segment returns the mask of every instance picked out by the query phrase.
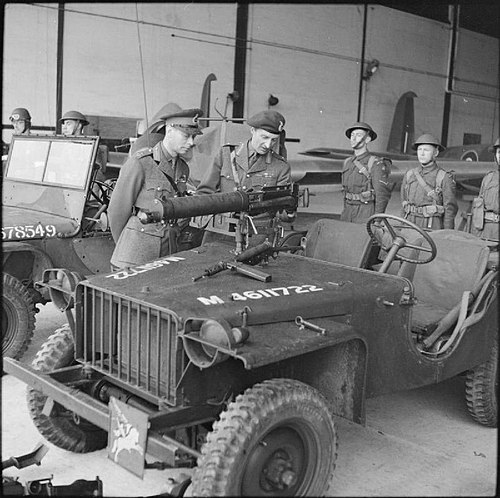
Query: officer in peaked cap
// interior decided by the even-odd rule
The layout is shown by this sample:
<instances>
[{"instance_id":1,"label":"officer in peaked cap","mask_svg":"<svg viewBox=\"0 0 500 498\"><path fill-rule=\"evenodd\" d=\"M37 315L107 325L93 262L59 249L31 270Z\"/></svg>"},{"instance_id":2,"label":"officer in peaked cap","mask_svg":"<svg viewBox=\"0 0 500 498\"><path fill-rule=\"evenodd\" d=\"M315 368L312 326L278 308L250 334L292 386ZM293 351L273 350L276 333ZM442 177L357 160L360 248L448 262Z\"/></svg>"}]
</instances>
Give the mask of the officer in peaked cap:
<instances>
[{"instance_id":1,"label":"officer in peaked cap","mask_svg":"<svg viewBox=\"0 0 500 498\"><path fill-rule=\"evenodd\" d=\"M30 134L31 124L31 116L29 112L26 108L15 108L12 112L9 118L13 126L15 135Z\"/></svg>"},{"instance_id":2,"label":"officer in peaked cap","mask_svg":"<svg viewBox=\"0 0 500 498\"><path fill-rule=\"evenodd\" d=\"M198 111L194 109L183 110L177 103L168 103L160 109L160 110L153 118L150 125L147 130L143 130L140 136L135 140L130 149L129 155L133 154L140 149L146 147L152 147L161 140L163 139L164 135L165 126L168 120L175 120L177 125L182 126L182 121L184 120L187 131L192 131L194 136L202 134L201 128L193 123L193 119L197 120L200 116L195 112L194 115L189 115L192 111ZM141 124L145 127L146 121L142 119ZM183 157L189 161L190 157ZM168 117L167 121L163 118Z\"/></svg>"},{"instance_id":3,"label":"officer in peaked cap","mask_svg":"<svg viewBox=\"0 0 500 498\"><path fill-rule=\"evenodd\" d=\"M251 189L259 190L265 187L286 185L291 183L291 168L283 156L275 152L281 136L284 131L285 119L282 114L274 110L264 110L250 117L246 122L250 127L250 138L244 142L228 144L222 146L195 191L199 195L221 192L246 191ZM216 215L211 217L206 228L204 243L222 238L211 230L223 231L227 233L226 237L235 236L227 216ZM252 236L252 245L259 243L266 237L271 235L270 228L272 220L266 213L253 218L259 236ZM283 211L280 215L281 221L293 221L296 213Z\"/></svg>"},{"instance_id":4,"label":"officer in peaked cap","mask_svg":"<svg viewBox=\"0 0 500 498\"><path fill-rule=\"evenodd\" d=\"M179 251L178 241L181 233L189 224L189 220L181 220L177 223L168 225L162 222L143 225L137 216L142 211L150 209L155 200L185 195L187 190L186 186L190 173L188 165L183 158L193 148L195 136L201 133L198 120L203 114L202 109L183 109L173 103L159 118L165 122L165 137L151 148L147 147L139 150L130 157L121 169L116 185L112 194L108 210L111 231L116 244L111 260L112 268L124 268L144 263Z\"/></svg>"},{"instance_id":5,"label":"officer in peaked cap","mask_svg":"<svg viewBox=\"0 0 500 498\"><path fill-rule=\"evenodd\" d=\"M458 210L458 205L456 199L456 185L453 174L439 167L435 161L439 153L445 149L441 144L432 134L427 133L420 136L413 145L413 149L417 151L417 158L420 164L415 168L408 170L403 179L401 187L402 216L417 225L429 229L453 229L455 225L455 217Z\"/></svg>"},{"instance_id":6,"label":"officer in peaked cap","mask_svg":"<svg viewBox=\"0 0 500 498\"><path fill-rule=\"evenodd\" d=\"M499 225L500 221L499 206L499 180L500 158L500 136L489 149L494 154L494 158L496 165L495 169L487 173L482 181L478 197L473 200L472 207L472 220L471 233L484 239L491 240L497 242L499 241Z\"/></svg>"},{"instance_id":7,"label":"officer in peaked cap","mask_svg":"<svg viewBox=\"0 0 500 498\"><path fill-rule=\"evenodd\" d=\"M369 143L377 138L377 134L368 123L357 122L346 129L345 134L350 141L350 145L353 150L353 155L344 161L342 173L342 187L344 195L344 206L340 220L357 223L365 223L369 217L376 213L383 213L390 199L392 187L389 181L389 177L391 170L391 160L383 158L370 154L367 147Z\"/></svg>"},{"instance_id":8,"label":"officer in peaked cap","mask_svg":"<svg viewBox=\"0 0 500 498\"><path fill-rule=\"evenodd\" d=\"M73 110L65 113L59 120L62 126L61 125L62 134L67 135L79 136L84 135L83 130L89 123L85 115L78 111Z\"/></svg>"}]
</instances>

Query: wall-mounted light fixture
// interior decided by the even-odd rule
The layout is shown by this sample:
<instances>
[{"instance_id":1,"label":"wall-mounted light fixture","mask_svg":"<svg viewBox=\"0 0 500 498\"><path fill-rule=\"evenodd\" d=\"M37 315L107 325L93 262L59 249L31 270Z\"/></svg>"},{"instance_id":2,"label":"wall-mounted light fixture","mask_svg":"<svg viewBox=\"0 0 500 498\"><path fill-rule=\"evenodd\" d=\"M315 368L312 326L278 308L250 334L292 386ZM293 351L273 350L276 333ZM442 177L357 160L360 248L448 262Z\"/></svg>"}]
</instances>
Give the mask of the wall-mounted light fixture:
<instances>
[{"instance_id":1,"label":"wall-mounted light fixture","mask_svg":"<svg viewBox=\"0 0 500 498\"><path fill-rule=\"evenodd\" d=\"M374 74L378 69L379 65L379 61L376 59L374 59L367 64L363 74L363 80L368 81Z\"/></svg>"},{"instance_id":2,"label":"wall-mounted light fixture","mask_svg":"<svg viewBox=\"0 0 500 498\"><path fill-rule=\"evenodd\" d=\"M268 105L269 107L277 105L279 103L279 99L275 96L271 94L270 93L268 100Z\"/></svg>"}]
</instances>

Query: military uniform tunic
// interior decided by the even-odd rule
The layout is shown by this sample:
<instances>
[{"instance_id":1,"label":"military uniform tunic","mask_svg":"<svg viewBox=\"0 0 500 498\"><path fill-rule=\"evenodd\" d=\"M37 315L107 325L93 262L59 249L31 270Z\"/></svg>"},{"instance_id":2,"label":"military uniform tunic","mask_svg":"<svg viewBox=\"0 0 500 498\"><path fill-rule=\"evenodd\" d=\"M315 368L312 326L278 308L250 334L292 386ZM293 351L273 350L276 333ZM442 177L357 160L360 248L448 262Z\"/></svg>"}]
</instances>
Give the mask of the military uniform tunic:
<instances>
[{"instance_id":1,"label":"military uniform tunic","mask_svg":"<svg viewBox=\"0 0 500 498\"><path fill-rule=\"evenodd\" d=\"M196 194L212 194L218 192L226 193L235 191L239 189L246 191L251 189L259 190L263 187L276 186L283 186L291 183L291 168L284 158L272 150L264 155L253 153L249 141L235 145L225 145L221 147L211 166L207 171L197 188ZM270 218L265 213L253 218L260 234L259 226L264 227L269 225ZM207 232L204 242L214 240L218 237L211 237ZM214 224L222 217L214 216Z\"/></svg>"},{"instance_id":2,"label":"military uniform tunic","mask_svg":"<svg viewBox=\"0 0 500 498\"><path fill-rule=\"evenodd\" d=\"M184 192L189 174L189 167L181 157L174 158L169 155L160 141L151 149L142 149L129 158L121 169L116 185L112 194L108 210L112 235L116 243L115 249L111 259L112 264L121 268L144 263L176 251L176 238L180 231L179 226L170 226L163 222L152 223L143 225L136 214L139 210L150 210L155 199L166 199L175 196L177 192L168 177L175 183L179 192ZM188 220L182 220L181 225L187 225Z\"/></svg>"},{"instance_id":3,"label":"military uniform tunic","mask_svg":"<svg viewBox=\"0 0 500 498\"><path fill-rule=\"evenodd\" d=\"M402 216L420 227L432 229L454 229L455 219L458 209L456 197L456 184L452 173L442 169L435 163L425 167L419 166L407 172L403 178L401 188ZM414 172L418 172L427 185L427 190L420 183ZM441 185L436 185L438 174L442 177Z\"/></svg>"},{"instance_id":4,"label":"military uniform tunic","mask_svg":"<svg viewBox=\"0 0 500 498\"><path fill-rule=\"evenodd\" d=\"M353 156L347 159L344 164L342 174L342 186L344 194L344 207L340 219L343 221L358 223L365 223L369 217L376 213L384 213L391 196L391 186L389 182L390 168L390 162L386 159L377 157L371 168L371 172L368 172L368 163L371 155L368 151L358 156ZM355 158L365 169L369 174L370 178L367 177L354 162Z\"/></svg>"},{"instance_id":5,"label":"military uniform tunic","mask_svg":"<svg viewBox=\"0 0 500 498\"><path fill-rule=\"evenodd\" d=\"M481 204L482 229L479 229L472 225L472 233L484 239L499 241L499 169L486 173L482 181L478 198L482 199ZM473 206L473 211L478 208ZM474 220L474 212L473 217Z\"/></svg>"}]
</instances>

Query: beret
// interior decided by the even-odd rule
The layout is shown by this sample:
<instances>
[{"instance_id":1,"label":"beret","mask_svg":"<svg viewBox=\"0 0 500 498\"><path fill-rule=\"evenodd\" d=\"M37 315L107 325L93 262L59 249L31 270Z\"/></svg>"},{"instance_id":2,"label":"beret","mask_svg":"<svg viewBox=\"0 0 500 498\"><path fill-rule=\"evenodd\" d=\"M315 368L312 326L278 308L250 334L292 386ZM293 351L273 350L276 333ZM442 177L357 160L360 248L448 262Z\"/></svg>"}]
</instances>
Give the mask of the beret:
<instances>
[{"instance_id":1,"label":"beret","mask_svg":"<svg viewBox=\"0 0 500 498\"><path fill-rule=\"evenodd\" d=\"M254 115L247 120L247 124L253 128L262 129L270 133L276 134L280 134L284 127L285 123L285 119L282 114L276 111L272 110L265 110L267 111L262 111Z\"/></svg>"}]
</instances>

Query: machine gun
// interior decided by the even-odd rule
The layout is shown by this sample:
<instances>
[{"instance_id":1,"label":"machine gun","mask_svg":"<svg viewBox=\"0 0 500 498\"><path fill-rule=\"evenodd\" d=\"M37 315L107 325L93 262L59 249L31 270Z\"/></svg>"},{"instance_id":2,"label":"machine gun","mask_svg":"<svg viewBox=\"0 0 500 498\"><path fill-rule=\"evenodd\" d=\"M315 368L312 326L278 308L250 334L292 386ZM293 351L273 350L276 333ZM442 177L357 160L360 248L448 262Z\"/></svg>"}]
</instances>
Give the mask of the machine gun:
<instances>
[{"instance_id":1,"label":"machine gun","mask_svg":"<svg viewBox=\"0 0 500 498\"><path fill-rule=\"evenodd\" d=\"M298 184L290 184L285 186L265 187L258 191L244 191L240 190L236 192L177 197L161 200L156 200L149 210L140 210L137 215L141 222L145 224L163 221L168 222L173 220L213 214L232 212L245 212L251 216L267 212L277 212L283 209L291 211L296 210L298 205Z\"/></svg>"},{"instance_id":2,"label":"machine gun","mask_svg":"<svg viewBox=\"0 0 500 498\"><path fill-rule=\"evenodd\" d=\"M257 191L247 191L239 190L234 192L178 197L160 200L156 198L150 208L138 211L137 216L143 224L158 222L172 223L176 220L223 213L239 213L238 217L231 219L235 222L236 254L240 253L248 247L248 241L249 225L256 232L252 217L267 212L273 220L271 224L274 233L273 242L278 241L279 228L276 220L279 211L293 212L297 209L299 196L298 184L290 184L285 186L265 187Z\"/></svg>"},{"instance_id":3,"label":"machine gun","mask_svg":"<svg viewBox=\"0 0 500 498\"><path fill-rule=\"evenodd\" d=\"M224 270L228 269L255 279L260 281L267 282L271 281L272 277L268 274L256 269L248 265L255 265L263 261L266 263L269 257L277 257L277 253L284 251L288 252L303 249L303 246L274 246L267 240L262 243L248 249L237 255L234 261L222 261L205 270L201 275L192 278L194 282L204 278L212 276Z\"/></svg>"}]
</instances>

